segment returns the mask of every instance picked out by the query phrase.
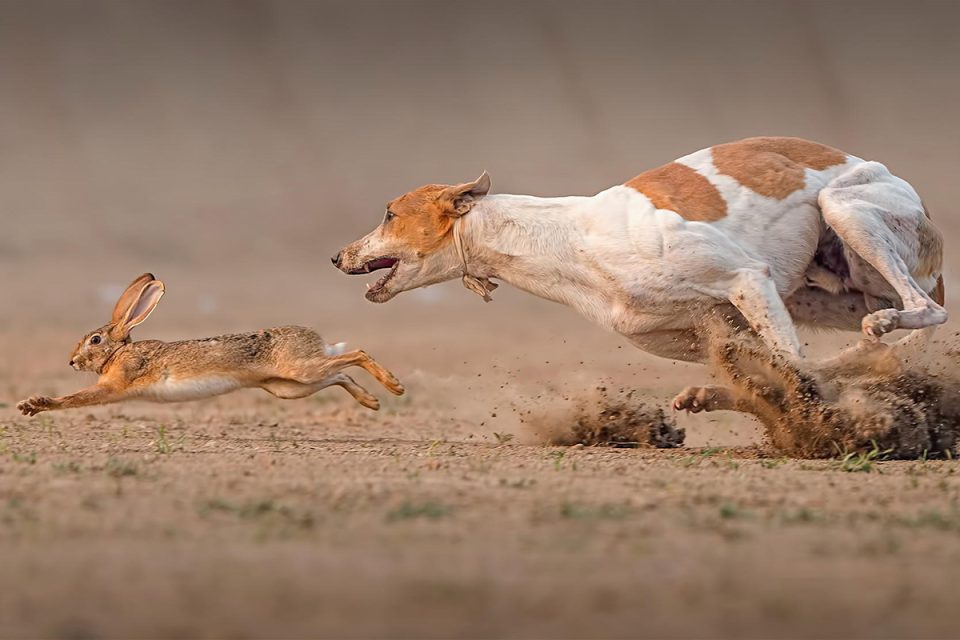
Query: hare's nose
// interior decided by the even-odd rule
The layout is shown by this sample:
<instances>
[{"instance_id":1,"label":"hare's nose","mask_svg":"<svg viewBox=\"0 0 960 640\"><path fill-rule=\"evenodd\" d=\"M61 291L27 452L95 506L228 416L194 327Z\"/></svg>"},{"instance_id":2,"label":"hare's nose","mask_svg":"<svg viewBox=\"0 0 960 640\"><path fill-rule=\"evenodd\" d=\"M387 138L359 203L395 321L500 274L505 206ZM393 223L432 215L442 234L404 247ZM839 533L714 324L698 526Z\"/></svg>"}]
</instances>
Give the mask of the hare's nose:
<instances>
[{"instance_id":1,"label":"hare's nose","mask_svg":"<svg viewBox=\"0 0 960 640\"><path fill-rule=\"evenodd\" d=\"M335 256L331 258L331 261L333 265L339 268L341 263L342 256L342 252L338 252Z\"/></svg>"},{"instance_id":2,"label":"hare's nose","mask_svg":"<svg viewBox=\"0 0 960 640\"><path fill-rule=\"evenodd\" d=\"M69 362L69 366L73 367L75 365L75 361L71 359Z\"/></svg>"}]
</instances>

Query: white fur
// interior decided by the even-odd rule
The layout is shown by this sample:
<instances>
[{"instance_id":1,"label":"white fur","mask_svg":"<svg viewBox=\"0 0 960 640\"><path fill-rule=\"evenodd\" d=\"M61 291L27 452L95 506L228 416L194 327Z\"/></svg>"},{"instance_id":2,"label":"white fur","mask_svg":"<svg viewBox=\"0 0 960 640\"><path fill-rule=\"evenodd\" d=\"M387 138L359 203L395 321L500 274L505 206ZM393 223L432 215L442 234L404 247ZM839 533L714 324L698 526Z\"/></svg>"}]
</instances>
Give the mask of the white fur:
<instances>
[{"instance_id":1,"label":"white fur","mask_svg":"<svg viewBox=\"0 0 960 640\"><path fill-rule=\"evenodd\" d=\"M499 278L533 294L571 306L600 325L624 335L640 347L669 357L690 358L690 341L682 332L693 329L704 308L730 301L772 347L793 355L800 354L800 344L784 300L805 285L805 276L825 224L816 198L829 184L855 173L863 161L851 156L846 163L820 172L808 170L805 187L782 200L763 196L716 172L708 149L680 160L709 179L728 203L728 215L712 223L687 221L671 210L656 210L647 197L630 187L616 186L591 197L541 198L526 196L492 195L480 200L464 219L463 230L471 272L478 276ZM869 188L876 192L873 201L899 208L907 218L923 214L913 188L883 169L874 175ZM916 236L903 234L900 249L910 267L916 264ZM862 208L858 213L876 229L869 242L886 226ZM917 285L912 286L916 304L935 305ZM847 233L843 221L832 221L833 228L845 241ZM940 310L926 312L941 323L946 316ZM858 282L859 289L870 294L868 283ZM906 284L910 273L897 275Z\"/></svg>"},{"instance_id":2,"label":"white fur","mask_svg":"<svg viewBox=\"0 0 960 640\"><path fill-rule=\"evenodd\" d=\"M334 356L341 355L346 352L347 348L347 342L339 342L331 345L325 345L324 352L326 356Z\"/></svg>"},{"instance_id":3,"label":"white fur","mask_svg":"<svg viewBox=\"0 0 960 640\"><path fill-rule=\"evenodd\" d=\"M220 395L239 389L243 386L237 380L222 376L214 376L183 378L176 378L171 376L163 379L146 388L139 394L146 399L158 402L176 402L194 400Z\"/></svg>"},{"instance_id":4,"label":"white fur","mask_svg":"<svg viewBox=\"0 0 960 640\"><path fill-rule=\"evenodd\" d=\"M572 306L598 324L642 343L644 334L693 328L702 308L730 300L780 349L798 354L799 342L795 336L783 336L766 326L758 305L739 304L734 298L741 293L749 299L778 299L776 291L790 292L802 279L804 270L795 259L782 265L784 253L774 250L768 235L727 233L721 225L687 221L671 210L656 210L646 196L629 187L617 186L588 198L536 198L521 196L489 196L478 203L467 217L464 233L471 271L479 276L500 278L530 293ZM810 219L810 207L784 213L784 227L793 227L791 240L804 242L811 256L820 230ZM779 309L763 309L777 321L790 323L781 300Z\"/></svg>"}]
</instances>

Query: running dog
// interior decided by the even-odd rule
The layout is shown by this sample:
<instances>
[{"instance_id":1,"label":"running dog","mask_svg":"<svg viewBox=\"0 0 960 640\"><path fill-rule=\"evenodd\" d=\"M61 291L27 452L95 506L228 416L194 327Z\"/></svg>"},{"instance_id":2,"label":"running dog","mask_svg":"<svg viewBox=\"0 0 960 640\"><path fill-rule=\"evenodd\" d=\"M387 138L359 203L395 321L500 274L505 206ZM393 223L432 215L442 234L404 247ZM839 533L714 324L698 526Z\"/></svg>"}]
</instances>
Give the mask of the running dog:
<instances>
[{"instance_id":1,"label":"running dog","mask_svg":"<svg viewBox=\"0 0 960 640\"><path fill-rule=\"evenodd\" d=\"M461 277L466 286L488 301L498 278L535 295L571 306L603 327L625 336L638 348L666 358L704 362L707 356L700 320L711 306L731 305L770 348L794 360L802 357L795 324L862 331L874 340L896 329L922 329L946 322L942 276L942 239L914 188L878 162L867 161L822 144L791 137L756 137L703 149L591 196L543 197L491 194L488 174L461 185L426 185L390 201L380 226L342 249L331 261L347 275L388 269L366 292L367 300L384 303L401 292ZM725 397L694 386L676 398L674 408L697 411L733 408Z\"/></svg>"}]
</instances>

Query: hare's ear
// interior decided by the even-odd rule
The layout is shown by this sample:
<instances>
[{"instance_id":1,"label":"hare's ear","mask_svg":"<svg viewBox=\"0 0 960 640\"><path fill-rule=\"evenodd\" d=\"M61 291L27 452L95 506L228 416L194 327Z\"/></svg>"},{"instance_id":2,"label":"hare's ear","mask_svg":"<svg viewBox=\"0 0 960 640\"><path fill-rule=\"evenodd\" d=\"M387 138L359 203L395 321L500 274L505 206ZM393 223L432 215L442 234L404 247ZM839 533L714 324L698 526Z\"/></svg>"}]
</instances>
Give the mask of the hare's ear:
<instances>
[{"instance_id":1,"label":"hare's ear","mask_svg":"<svg viewBox=\"0 0 960 640\"><path fill-rule=\"evenodd\" d=\"M132 329L147 319L159 302L164 293L164 284L158 280L152 280L142 287L137 297L120 323L114 327L113 334L114 339L126 339Z\"/></svg>"},{"instance_id":2,"label":"hare's ear","mask_svg":"<svg viewBox=\"0 0 960 640\"><path fill-rule=\"evenodd\" d=\"M126 315L131 306L137 298L146 284L156 279L152 273L144 273L135 279L120 296L113 310L111 320L112 324L116 325L120 323Z\"/></svg>"}]
</instances>

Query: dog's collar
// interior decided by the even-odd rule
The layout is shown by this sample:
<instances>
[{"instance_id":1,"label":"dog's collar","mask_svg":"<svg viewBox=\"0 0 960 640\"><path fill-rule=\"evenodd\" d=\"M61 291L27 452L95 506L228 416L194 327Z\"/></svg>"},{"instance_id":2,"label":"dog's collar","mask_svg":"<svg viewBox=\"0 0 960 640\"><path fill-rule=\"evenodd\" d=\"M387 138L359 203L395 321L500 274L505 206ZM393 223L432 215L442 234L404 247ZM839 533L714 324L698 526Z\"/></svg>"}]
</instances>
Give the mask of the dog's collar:
<instances>
[{"instance_id":1,"label":"dog's collar","mask_svg":"<svg viewBox=\"0 0 960 640\"><path fill-rule=\"evenodd\" d=\"M454 220L453 229L453 234L454 244L462 265L462 283L468 290L473 292L482 297L486 303L492 300L490 293L499 286L495 283L491 282L488 278L475 276L470 274L465 250L463 245L462 232L461 227L465 216L461 215Z\"/></svg>"}]
</instances>

